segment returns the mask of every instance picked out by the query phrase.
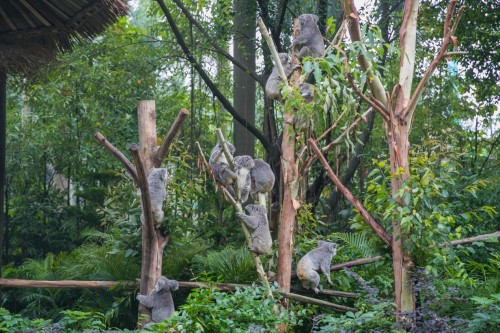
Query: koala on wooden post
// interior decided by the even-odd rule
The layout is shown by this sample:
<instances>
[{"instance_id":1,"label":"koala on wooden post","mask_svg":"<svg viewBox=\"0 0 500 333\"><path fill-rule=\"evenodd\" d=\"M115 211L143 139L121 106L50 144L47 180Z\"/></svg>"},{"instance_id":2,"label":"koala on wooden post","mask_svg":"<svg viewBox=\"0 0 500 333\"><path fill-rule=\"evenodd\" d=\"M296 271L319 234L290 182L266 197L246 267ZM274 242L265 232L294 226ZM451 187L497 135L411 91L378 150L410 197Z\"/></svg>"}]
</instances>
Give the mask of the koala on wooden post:
<instances>
[{"instance_id":1,"label":"koala on wooden post","mask_svg":"<svg viewBox=\"0 0 500 333\"><path fill-rule=\"evenodd\" d=\"M168 173L166 168L153 168L149 170L149 175L147 179L151 202L151 206L153 215L154 224L156 228L159 228L163 220L164 216L163 207L163 203L167 196L166 185L168 182ZM144 214L141 214L141 221L144 225ZM141 194L139 189L138 193L140 198ZM141 204L142 207L142 201Z\"/></svg>"},{"instance_id":2,"label":"koala on wooden post","mask_svg":"<svg viewBox=\"0 0 500 333\"><path fill-rule=\"evenodd\" d=\"M221 184L225 186L232 185L236 180L237 175L231 169L223 151L222 147L217 143L212 150L210 155L209 164L211 167L214 174L216 180ZM231 155L235 153L236 149L232 144L226 141L226 145Z\"/></svg>"},{"instance_id":3,"label":"koala on wooden post","mask_svg":"<svg viewBox=\"0 0 500 333\"><path fill-rule=\"evenodd\" d=\"M281 92L279 84L285 83L281 79L278 73L278 70L275 65L268 79L266 84L265 91L268 96L269 97L274 100L281 100ZM285 73L287 77L291 74L292 70L291 65L289 61L289 57L287 53L279 53L279 57Z\"/></svg>"},{"instance_id":4,"label":"koala on wooden post","mask_svg":"<svg viewBox=\"0 0 500 333\"><path fill-rule=\"evenodd\" d=\"M244 207L249 214L248 216L244 213L237 213L238 218L247 226L251 234L252 242L253 243L249 246L249 250L259 255L266 254L271 250L272 246L272 240L269 228L266 209L264 206L251 204Z\"/></svg>"},{"instance_id":5,"label":"koala on wooden post","mask_svg":"<svg viewBox=\"0 0 500 333\"><path fill-rule=\"evenodd\" d=\"M175 310L171 292L172 291L178 290L179 286L177 281L173 280L170 280L163 276L160 276L153 290L150 294L146 296L139 294L137 296L138 301L142 304L151 309L152 313L152 320L155 322L160 322L172 316Z\"/></svg>"},{"instance_id":6,"label":"koala on wooden post","mask_svg":"<svg viewBox=\"0 0 500 333\"><path fill-rule=\"evenodd\" d=\"M292 43L291 47L293 51L295 46L299 46L300 48L296 55L300 59L306 56L315 57L320 57L324 56L325 52L325 47L322 35L317 25L318 17L312 14L303 14L298 17L299 21L300 29L300 35L295 38Z\"/></svg>"},{"instance_id":7,"label":"koala on wooden post","mask_svg":"<svg viewBox=\"0 0 500 333\"><path fill-rule=\"evenodd\" d=\"M334 243L323 241L318 241L318 247L305 254L300 260L297 265L297 276L302 282L304 288L308 289L311 284L313 289L317 294L319 291L318 287L320 280L320 275L317 273L321 272L325 275L329 283L333 284L330 277L330 266L332 258L336 253L337 245Z\"/></svg>"}]
</instances>

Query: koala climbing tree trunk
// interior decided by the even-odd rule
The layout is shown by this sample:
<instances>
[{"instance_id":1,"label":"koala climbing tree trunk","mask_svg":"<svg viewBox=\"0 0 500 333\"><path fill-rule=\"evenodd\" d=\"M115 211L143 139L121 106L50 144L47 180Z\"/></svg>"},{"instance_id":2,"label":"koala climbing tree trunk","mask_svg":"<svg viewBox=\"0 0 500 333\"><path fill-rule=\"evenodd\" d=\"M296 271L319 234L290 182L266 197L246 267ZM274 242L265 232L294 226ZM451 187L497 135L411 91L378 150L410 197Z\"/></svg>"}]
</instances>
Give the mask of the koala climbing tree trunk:
<instances>
[{"instance_id":1,"label":"koala climbing tree trunk","mask_svg":"<svg viewBox=\"0 0 500 333\"><path fill-rule=\"evenodd\" d=\"M163 251L169 239L169 235L163 235L159 228L155 225L148 182L149 170L155 167L159 167L164 159L175 137L190 112L185 109L181 109L160 147L157 149L156 115L154 100L138 101L137 108L138 112L139 144L132 144L129 148L134 160L134 165L101 134L97 133L95 137L107 151L115 155L131 175L140 191L142 213L144 217L142 225L142 254L140 288L140 294L149 295L154 288L156 282L161 275L163 259ZM139 323L141 327L151 321L151 310L142 304L139 304Z\"/></svg>"}]
</instances>

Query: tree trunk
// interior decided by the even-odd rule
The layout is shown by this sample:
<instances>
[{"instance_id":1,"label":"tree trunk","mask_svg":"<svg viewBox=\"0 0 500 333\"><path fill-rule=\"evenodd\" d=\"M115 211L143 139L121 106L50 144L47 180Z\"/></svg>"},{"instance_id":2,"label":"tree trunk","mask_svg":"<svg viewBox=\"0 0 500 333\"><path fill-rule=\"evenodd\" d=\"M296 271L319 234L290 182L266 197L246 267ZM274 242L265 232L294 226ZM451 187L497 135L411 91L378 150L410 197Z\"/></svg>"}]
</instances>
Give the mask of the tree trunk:
<instances>
[{"instance_id":1,"label":"tree trunk","mask_svg":"<svg viewBox=\"0 0 500 333\"><path fill-rule=\"evenodd\" d=\"M6 169L6 111L7 113L6 106L7 77L6 72L0 71L0 274L2 271L3 266L4 250L4 241L3 243L6 218L4 208Z\"/></svg>"},{"instance_id":2,"label":"tree trunk","mask_svg":"<svg viewBox=\"0 0 500 333\"><path fill-rule=\"evenodd\" d=\"M161 275L163 256L163 250L166 244L166 241L159 229L153 227L153 223L146 221L153 216L146 216L149 210L145 208L144 200L150 200L150 196L142 192L143 206L143 214L145 214L145 221L142 227L142 258L141 267L140 294L147 295L152 291L156 282ZM140 180L148 182L144 179L144 175L147 178L149 171L154 165L157 148L156 119L155 104L155 100L144 100L138 102L137 108L138 112L139 140L139 151L140 159L135 159L137 164L142 162L143 171L140 166L136 164L137 172ZM151 313L150 309L139 303L139 318L141 325L151 321ZM145 174L141 177L141 171Z\"/></svg>"},{"instance_id":3,"label":"tree trunk","mask_svg":"<svg viewBox=\"0 0 500 333\"><path fill-rule=\"evenodd\" d=\"M250 70L255 71L256 65L255 54L256 22L256 2L251 0L235 0L234 3L234 46L233 50L235 59L246 65ZM249 124L255 125L255 108L256 82L248 73L234 65L234 79L233 92L234 100L233 104L235 109L240 115L244 117ZM238 155L254 155L255 139L254 135L247 130L243 125L234 120L233 125L234 131L233 136Z\"/></svg>"}]
</instances>

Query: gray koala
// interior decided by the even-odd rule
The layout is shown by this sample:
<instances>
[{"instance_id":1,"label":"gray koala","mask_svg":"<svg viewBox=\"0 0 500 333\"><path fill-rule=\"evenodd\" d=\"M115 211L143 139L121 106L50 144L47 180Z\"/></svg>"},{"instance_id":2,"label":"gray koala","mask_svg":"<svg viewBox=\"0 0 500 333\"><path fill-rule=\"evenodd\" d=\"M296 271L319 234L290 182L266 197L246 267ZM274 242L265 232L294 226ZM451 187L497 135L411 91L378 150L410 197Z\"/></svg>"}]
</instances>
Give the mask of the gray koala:
<instances>
[{"instance_id":1,"label":"gray koala","mask_svg":"<svg viewBox=\"0 0 500 333\"><path fill-rule=\"evenodd\" d=\"M211 167L214 174L216 180L220 183L226 187L233 184L236 180L237 176L235 172L229 167L229 164L221 146L217 143L212 150L210 155L209 164ZM227 146L231 155L235 153L236 149L232 144L226 141Z\"/></svg>"},{"instance_id":2,"label":"gray koala","mask_svg":"<svg viewBox=\"0 0 500 333\"><path fill-rule=\"evenodd\" d=\"M138 301L142 304L151 309L152 313L152 320L155 322L160 322L172 316L175 310L171 292L177 290L179 287L178 282L174 280L170 280L163 276L160 276L153 290L150 294L146 296L139 294L137 296Z\"/></svg>"},{"instance_id":3,"label":"gray koala","mask_svg":"<svg viewBox=\"0 0 500 333\"><path fill-rule=\"evenodd\" d=\"M158 228L161 224L163 220L164 216L163 208L163 203L167 196L167 192L165 187L168 181L168 174L166 168L151 168L147 179L149 191L150 193L151 205L155 227ZM144 225L144 216L145 215L141 214L141 221ZM140 190L138 192L139 196L141 195Z\"/></svg>"},{"instance_id":4,"label":"gray koala","mask_svg":"<svg viewBox=\"0 0 500 333\"><path fill-rule=\"evenodd\" d=\"M255 200L258 194L259 193L267 193L271 191L274 185L275 180L275 176L269 164L264 161L260 159L255 159L254 162L255 166L250 171L252 185L251 186L251 195Z\"/></svg>"},{"instance_id":5,"label":"gray koala","mask_svg":"<svg viewBox=\"0 0 500 333\"><path fill-rule=\"evenodd\" d=\"M299 86L299 87L301 94L302 98L303 97L306 104L312 102L314 95L314 85L307 83L301 83Z\"/></svg>"},{"instance_id":6,"label":"gray koala","mask_svg":"<svg viewBox=\"0 0 500 333\"><path fill-rule=\"evenodd\" d=\"M318 286L320 281L320 276L317 272L322 272L326 277L329 283L333 284L330 277L330 266L332 258L336 253L337 245L334 243L323 241L318 241L318 247L305 254L300 260L297 265L297 276L302 282L304 288L309 288L309 284L311 284L315 293L319 292Z\"/></svg>"},{"instance_id":7,"label":"gray koala","mask_svg":"<svg viewBox=\"0 0 500 333\"><path fill-rule=\"evenodd\" d=\"M217 143L212 150L210 156L209 160L209 164L212 166L213 164L222 163L228 165L228 162L223 151L222 147ZM234 155L236 148L230 142L226 141L226 145L231 155Z\"/></svg>"},{"instance_id":8,"label":"gray koala","mask_svg":"<svg viewBox=\"0 0 500 333\"><path fill-rule=\"evenodd\" d=\"M250 214L240 213L237 214L238 218L245 223L249 230L251 234L252 241L252 245L249 246L249 250L259 255L266 254L271 250L272 246L272 240L269 228L266 209L264 206L251 204L246 206L246 211Z\"/></svg>"},{"instance_id":9,"label":"gray koala","mask_svg":"<svg viewBox=\"0 0 500 333\"><path fill-rule=\"evenodd\" d=\"M251 170L253 170L255 163L252 157L247 155L240 156L236 156L234 159L237 177L238 186L239 186L241 198L240 196L239 200L243 203L247 201L250 193L251 187ZM230 194L232 190L234 193L234 189L230 187Z\"/></svg>"},{"instance_id":10,"label":"gray koala","mask_svg":"<svg viewBox=\"0 0 500 333\"><path fill-rule=\"evenodd\" d=\"M276 66L275 66L272 71L267 81L265 89L266 93L271 99L276 100L281 100L281 93L280 89L279 84L283 83L278 73ZM291 65L289 61L289 57L287 53L279 53L279 57L284 70L287 77L291 74L292 70Z\"/></svg>"},{"instance_id":11,"label":"gray koala","mask_svg":"<svg viewBox=\"0 0 500 333\"><path fill-rule=\"evenodd\" d=\"M301 59L305 56L318 57L322 57L325 53L325 47L321 33L317 25L318 17L312 14L303 14L299 16L300 30L300 35L294 39L291 46L292 50L295 46L299 46L300 50L296 54L297 58Z\"/></svg>"}]
</instances>

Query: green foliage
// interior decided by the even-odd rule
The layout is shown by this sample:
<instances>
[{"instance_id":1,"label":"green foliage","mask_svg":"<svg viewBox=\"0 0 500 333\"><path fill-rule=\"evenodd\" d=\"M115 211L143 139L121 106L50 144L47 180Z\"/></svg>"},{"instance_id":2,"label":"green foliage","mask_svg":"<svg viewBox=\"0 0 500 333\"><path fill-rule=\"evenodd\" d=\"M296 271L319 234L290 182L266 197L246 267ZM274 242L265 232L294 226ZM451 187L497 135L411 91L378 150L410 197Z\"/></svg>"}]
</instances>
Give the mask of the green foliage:
<instances>
[{"instance_id":1,"label":"green foliage","mask_svg":"<svg viewBox=\"0 0 500 333\"><path fill-rule=\"evenodd\" d=\"M202 288L193 290L189 296L187 302L181 306L177 314L161 323L155 324L148 328L148 332L164 332L170 329L183 333L214 332L247 332L250 326L260 327L266 332L278 332L277 325L284 324L291 328L302 323L297 317L297 314L292 311L282 309L274 299L267 297L265 288L255 286L239 289L233 292L221 292L213 288ZM277 286L273 286L273 290L277 291Z\"/></svg>"},{"instance_id":2,"label":"green foliage","mask_svg":"<svg viewBox=\"0 0 500 333\"><path fill-rule=\"evenodd\" d=\"M467 330L468 333L483 332L498 332L500 325L500 294L493 294L489 297L472 297L471 299L478 307L478 311L474 315L473 319L469 323Z\"/></svg>"},{"instance_id":3,"label":"green foliage","mask_svg":"<svg viewBox=\"0 0 500 333\"><path fill-rule=\"evenodd\" d=\"M244 247L234 249L231 247L227 247L220 251L211 251L205 254L195 256L192 261L193 269L197 275L204 274L208 274L219 279L223 282L234 283L248 283L256 280L255 265L251 253Z\"/></svg>"}]
</instances>

